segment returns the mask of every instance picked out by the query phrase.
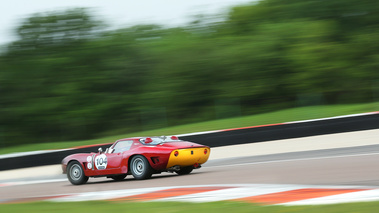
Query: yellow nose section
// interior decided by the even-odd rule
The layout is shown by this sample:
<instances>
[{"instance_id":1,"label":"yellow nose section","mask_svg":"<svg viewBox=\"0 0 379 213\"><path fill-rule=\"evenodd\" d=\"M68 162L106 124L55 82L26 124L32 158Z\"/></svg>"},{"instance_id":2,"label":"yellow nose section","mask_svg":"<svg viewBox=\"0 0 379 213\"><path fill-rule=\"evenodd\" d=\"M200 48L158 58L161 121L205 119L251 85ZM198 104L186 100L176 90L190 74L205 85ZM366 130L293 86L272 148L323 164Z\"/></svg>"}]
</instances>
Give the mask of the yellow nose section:
<instances>
[{"instance_id":1,"label":"yellow nose section","mask_svg":"<svg viewBox=\"0 0 379 213\"><path fill-rule=\"evenodd\" d=\"M196 164L203 164L208 160L210 153L210 148L206 147L202 147L204 148L196 148L178 149L171 152L169 160L167 165L166 168L169 168L173 166L182 166L180 167L190 166Z\"/></svg>"}]
</instances>

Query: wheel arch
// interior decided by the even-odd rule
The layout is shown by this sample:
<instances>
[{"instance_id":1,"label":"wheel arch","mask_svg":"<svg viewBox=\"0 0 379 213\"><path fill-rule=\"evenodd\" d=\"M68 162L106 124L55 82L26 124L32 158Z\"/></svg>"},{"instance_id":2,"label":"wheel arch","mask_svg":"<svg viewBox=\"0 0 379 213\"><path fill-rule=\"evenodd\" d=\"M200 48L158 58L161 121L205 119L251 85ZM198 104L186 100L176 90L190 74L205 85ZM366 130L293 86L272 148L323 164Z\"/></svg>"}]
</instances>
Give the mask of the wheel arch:
<instances>
[{"instance_id":1,"label":"wheel arch","mask_svg":"<svg viewBox=\"0 0 379 213\"><path fill-rule=\"evenodd\" d=\"M130 157L130 161L128 161L129 165L129 169L130 168L128 173L132 174L135 179L140 180L147 179L151 178L152 174L154 174L155 170L152 168L151 164L151 160L150 158L143 154L135 154L131 156Z\"/></svg>"},{"instance_id":2,"label":"wheel arch","mask_svg":"<svg viewBox=\"0 0 379 213\"><path fill-rule=\"evenodd\" d=\"M130 156L129 155L127 169L128 170L127 173L130 174L130 168L131 160L134 158L132 157L138 156L142 156L149 162L150 168L152 165L151 159L150 159L146 156L142 154L134 154Z\"/></svg>"},{"instance_id":3,"label":"wheel arch","mask_svg":"<svg viewBox=\"0 0 379 213\"><path fill-rule=\"evenodd\" d=\"M68 169L68 165L69 167L70 163L74 163L75 162L79 164L79 166L80 164L84 172L84 174L86 170L84 165L82 164L84 163L80 163L80 161L76 159L72 159L67 162L65 174L69 171L67 171Z\"/></svg>"},{"instance_id":4,"label":"wheel arch","mask_svg":"<svg viewBox=\"0 0 379 213\"><path fill-rule=\"evenodd\" d=\"M83 184L87 182L89 177L86 175L85 171L85 167L79 160L73 159L69 161L68 160L66 173L69 180L73 185L79 185ZM73 171L70 169L76 165L80 165L81 171L79 170L80 175L77 177L72 177L72 175L76 176L75 174L71 173Z\"/></svg>"},{"instance_id":5,"label":"wheel arch","mask_svg":"<svg viewBox=\"0 0 379 213\"><path fill-rule=\"evenodd\" d=\"M75 159L72 159L68 161L67 166L71 163L75 162L79 163L82 167L84 169L85 169L83 164L82 163L81 164L79 160Z\"/></svg>"}]
</instances>

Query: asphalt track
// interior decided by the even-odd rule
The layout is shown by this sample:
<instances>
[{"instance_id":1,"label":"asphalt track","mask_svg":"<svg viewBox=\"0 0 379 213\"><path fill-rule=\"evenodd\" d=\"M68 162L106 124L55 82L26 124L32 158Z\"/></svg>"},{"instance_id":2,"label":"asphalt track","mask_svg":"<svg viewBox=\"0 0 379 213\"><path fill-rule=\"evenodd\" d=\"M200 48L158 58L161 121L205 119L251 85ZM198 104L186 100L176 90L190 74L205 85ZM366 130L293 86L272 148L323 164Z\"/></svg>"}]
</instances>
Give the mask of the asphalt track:
<instances>
[{"instance_id":1,"label":"asphalt track","mask_svg":"<svg viewBox=\"0 0 379 213\"><path fill-rule=\"evenodd\" d=\"M283 143L271 142L265 142L267 151L257 152L254 148L262 145L230 147L230 155L223 154L215 148L211 154L211 159L199 169L189 175L181 176L169 173L163 173L159 175L154 175L150 180L134 180L132 176L128 176L124 181L116 182L110 179L102 178L91 178L87 184L79 186L73 186L66 179L65 175L51 175L48 170L44 176L44 170L39 171L40 175L32 177L22 176L7 177L0 181L0 201L12 200L23 198L39 197L86 192L94 192L125 189L133 189L155 187L226 184L295 184L320 185L367 186L379 187L379 130L366 131L319 136L299 139L296 143L300 146L308 141L320 142L332 139L337 143L344 144L338 147L321 146L316 150L313 146L311 151L305 147L294 152L286 151L286 139ZM238 152L245 153L239 157ZM349 144L343 143L350 140ZM7 173L1 173L2 176ZM280 153L282 149L284 153Z\"/></svg>"}]
</instances>

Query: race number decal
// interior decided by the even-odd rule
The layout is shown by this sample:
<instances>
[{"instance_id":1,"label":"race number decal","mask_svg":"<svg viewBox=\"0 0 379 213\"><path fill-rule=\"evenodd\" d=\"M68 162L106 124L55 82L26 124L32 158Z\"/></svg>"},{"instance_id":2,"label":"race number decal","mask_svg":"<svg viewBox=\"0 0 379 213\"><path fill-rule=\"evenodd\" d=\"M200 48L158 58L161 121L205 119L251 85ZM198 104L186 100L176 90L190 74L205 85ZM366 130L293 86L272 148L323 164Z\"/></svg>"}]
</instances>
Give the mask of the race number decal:
<instances>
[{"instance_id":1,"label":"race number decal","mask_svg":"<svg viewBox=\"0 0 379 213\"><path fill-rule=\"evenodd\" d=\"M105 154L102 154L98 156L95 159L95 165L97 169L102 170L107 168L107 158Z\"/></svg>"}]
</instances>

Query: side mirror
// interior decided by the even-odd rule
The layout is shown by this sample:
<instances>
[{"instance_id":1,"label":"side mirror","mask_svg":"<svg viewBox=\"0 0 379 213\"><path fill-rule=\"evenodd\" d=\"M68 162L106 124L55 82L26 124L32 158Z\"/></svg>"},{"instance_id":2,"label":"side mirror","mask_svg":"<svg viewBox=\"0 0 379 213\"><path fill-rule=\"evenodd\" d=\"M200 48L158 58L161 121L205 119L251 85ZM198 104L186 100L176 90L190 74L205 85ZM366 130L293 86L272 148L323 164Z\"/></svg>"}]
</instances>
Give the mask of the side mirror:
<instances>
[{"instance_id":1,"label":"side mirror","mask_svg":"<svg viewBox=\"0 0 379 213\"><path fill-rule=\"evenodd\" d=\"M103 151L101 147L98 149L99 154L100 153L104 152Z\"/></svg>"}]
</instances>

